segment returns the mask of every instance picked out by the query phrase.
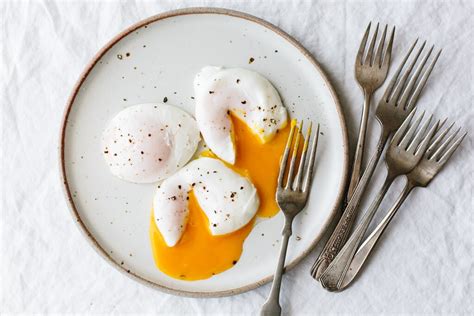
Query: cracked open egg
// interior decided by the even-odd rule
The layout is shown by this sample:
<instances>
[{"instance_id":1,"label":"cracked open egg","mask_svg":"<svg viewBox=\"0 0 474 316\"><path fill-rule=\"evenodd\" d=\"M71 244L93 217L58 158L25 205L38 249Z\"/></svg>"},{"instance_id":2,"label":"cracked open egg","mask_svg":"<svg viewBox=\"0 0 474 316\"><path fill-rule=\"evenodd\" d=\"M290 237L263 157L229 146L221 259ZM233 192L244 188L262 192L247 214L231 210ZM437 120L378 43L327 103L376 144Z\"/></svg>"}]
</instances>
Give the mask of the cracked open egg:
<instances>
[{"instance_id":1,"label":"cracked open egg","mask_svg":"<svg viewBox=\"0 0 474 316\"><path fill-rule=\"evenodd\" d=\"M225 69L218 67L205 67L196 76L194 82L196 109L196 121L208 149L202 152L199 158L194 160L159 185L154 198L150 235L155 263L160 270L173 277L185 280L205 279L230 268L237 263L241 255L245 239L252 229L257 216L266 218L274 216L279 210L275 200L279 160L285 146L289 130L286 111L276 90L269 81L259 74L245 69Z\"/></svg>"}]
</instances>

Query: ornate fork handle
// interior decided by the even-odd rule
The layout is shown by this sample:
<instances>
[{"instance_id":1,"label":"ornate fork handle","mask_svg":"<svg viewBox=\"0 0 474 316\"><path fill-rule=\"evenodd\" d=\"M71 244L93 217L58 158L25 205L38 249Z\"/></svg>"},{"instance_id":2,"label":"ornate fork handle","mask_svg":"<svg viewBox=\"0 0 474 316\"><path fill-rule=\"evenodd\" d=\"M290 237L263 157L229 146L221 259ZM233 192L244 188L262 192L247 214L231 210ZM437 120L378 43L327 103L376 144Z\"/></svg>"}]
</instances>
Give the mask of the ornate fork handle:
<instances>
[{"instance_id":1,"label":"ornate fork handle","mask_svg":"<svg viewBox=\"0 0 474 316\"><path fill-rule=\"evenodd\" d=\"M372 250L395 215L412 190L416 186L412 183L408 182L397 200L393 206L388 212L377 227L373 231L359 248L354 256L352 261L342 282L340 288L341 290L347 287L352 281L359 272Z\"/></svg>"},{"instance_id":2,"label":"ornate fork handle","mask_svg":"<svg viewBox=\"0 0 474 316\"><path fill-rule=\"evenodd\" d=\"M357 214L357 208L365 190L371 178L391 133L384 129L382 132L377 145L376 152L374 153L367 166L341 218L319 257L311 269L311 275L318 280L341 249L348 238Z\"/></svg>"},{"instance_id":3,"label":"ornate fork handle","mask_svg":"<svg viewBox=\"0 0 474 316\"><path fill-rule=\"evenodd\" d=\"M331 291L336 291L341 289L341 284L348 269L352 259L368 227L385 195L396 176L392 175L389 173L381 189L369 209L364 215L361 222L347 242L336 257L331 263L321 276L320 279L321 284L327 289Z\"/></svg>"}]
</instances>

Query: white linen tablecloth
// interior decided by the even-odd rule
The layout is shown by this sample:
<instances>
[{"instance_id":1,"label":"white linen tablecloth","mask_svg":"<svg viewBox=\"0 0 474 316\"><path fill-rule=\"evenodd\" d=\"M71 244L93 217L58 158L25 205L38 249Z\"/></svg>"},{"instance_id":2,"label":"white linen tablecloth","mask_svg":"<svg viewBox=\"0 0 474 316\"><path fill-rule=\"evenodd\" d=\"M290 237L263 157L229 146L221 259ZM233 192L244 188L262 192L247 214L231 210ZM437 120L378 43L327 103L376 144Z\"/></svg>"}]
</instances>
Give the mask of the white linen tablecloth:
<instances>
[{"instance_id":1,"label":"white linen tablecloth","mask_svg":"<svg viewBox=\"0 0 474 316\"><path fill-rule=\"evenodd\" d=\"M88 244L76 227L67 208L58 175L58 135L64 107L69 94L80 73L94 54L117 33L139 20L167 10L192 6L215 6L244 11L269 21L293 36L315 55L332 80L344 109L353 149L363 99L353 77L354 58L364 29L370 20L397 26L394 65L398 63L410 43L418 36L444 50L418 105L439 118L449 117L470 134L445 169L427 189L417 189L408 199L388 230L368 266L354 285L342 293L327 293L309 275L309 270L322 245L285 276L281 301L286 314L443 313L474 314L474 274L473 245L474 233L472 188L473 176L473 54L474 6L472 1L264 1L166 1L108 2L104 1L70 2L44 0L27 2L15 1L0 2L1 191L0 312L81 313L248 314L258 312L270 289L269 285L233 297L214 299L195 299L178 297L158 292L135 282L110 267ZM404 181L397 181L381 207L386 209L397 195ZM384 173L380 166L372 190L377 188ZM372 146L378 132L375 126L368 131Z\"/></svg>"}]
</instances>

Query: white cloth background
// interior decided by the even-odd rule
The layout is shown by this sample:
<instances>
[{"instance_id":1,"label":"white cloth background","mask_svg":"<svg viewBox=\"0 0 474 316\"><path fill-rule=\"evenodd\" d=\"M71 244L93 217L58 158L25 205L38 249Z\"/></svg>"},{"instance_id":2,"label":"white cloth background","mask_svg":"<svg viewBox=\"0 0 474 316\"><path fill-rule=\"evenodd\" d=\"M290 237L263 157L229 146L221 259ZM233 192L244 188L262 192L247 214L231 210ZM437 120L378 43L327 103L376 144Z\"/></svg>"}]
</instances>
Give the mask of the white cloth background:
<instances>
[{"instance_id":1,"label":"white cloth background","mask_svg":"<svg viewBox=\"0 0 474 316\"><path fill-rule=\"evenodd\" d=\"M394 61L396 65L409 44L418 36L445 49L418 105L440 118L449 117L470 133L445 169L427 189L418 189L409 198L391 225L369 264L355 284L343 293L327 293L309 275L309 269L322 245L285 276L281 301L285 312L290 314L365 313L474 313L474 267L473 245L474 233L472 189L473 175L473 52L474 6L472 1L287 1L169 1L108 2L104 1L68 2L43 0L28 2L0 2L0 19L1 187L0 312L83 313L257 314L269 290L269 285L233 297L214 299L196 299L177 297L152 290L129 279L109 266L88 244L75 226L65 203L58 174L58 136L63 110L69 94L80 73L97 50L123 29L144 18L167 10L192 6L219 6L243 11L267 20L294 36L320 61L334 84L343 106L353 148L363 98L353 78L354 59L363 31L370 20L397 25ZM382 206L386 209L396 196L403 182L399 180ZM379 185L384 172L379 166L373 189ZM377 135L377 128L371 128L369 134L372 144Z\"/></svg>"}]
</instances>

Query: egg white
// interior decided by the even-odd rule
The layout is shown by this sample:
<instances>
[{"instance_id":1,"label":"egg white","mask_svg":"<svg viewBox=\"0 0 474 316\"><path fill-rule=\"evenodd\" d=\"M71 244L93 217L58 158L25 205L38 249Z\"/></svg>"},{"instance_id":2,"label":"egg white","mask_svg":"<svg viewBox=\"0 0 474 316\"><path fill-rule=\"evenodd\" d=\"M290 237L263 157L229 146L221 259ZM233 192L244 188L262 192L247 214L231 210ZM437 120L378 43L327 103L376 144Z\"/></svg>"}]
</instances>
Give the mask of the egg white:
<instances>
[{"instance_id":1,"label":"egg white","mask_svg":"<svg viewBox=\"0 0 474 316\"><path fill-rule=\"evenodd\" d=\"M225 69L221 67L205 66L196 76L194 82L196 104L195 115L199 128L208 147L220 158L231 164L235 164L235 152L232 130L232 123L229 116L230 111L247 124L263 143L272 139L276 132L287 124L287 112L277 91L269 81L258 73L246 69L238 68Z\"/></svg>"},{"instance_id":2,"label":"egg white","mask_svg":"<svg viewBox=\"0 0 474 316\"><path fill-rule=\"evenodd\" d=\"M193 155L200 140L200 134L195 120L187 113L176 107L160 103L147 103L129 107L119 112L109 123L102 136L102 149L104 158L112 174L124 180L136 183L150 183L160 181L170 176L186 164Z\"/></svg>"},{"instance_id":3,"label":"egg white","mask_svg":"<svg viewBox=\"0 0 474 316\"><path fill-rule=\"evenodd\" d=\"M218 159L202 157L191 162L175 174L162 182L155 194L153 202L154 220L166 243L170 247L175 246L185 231L189 212L188 206L189 192L193 190L199 204L209 220L209 228L212 235L221 235L231 233L245 226L255 215L259 206L259 200L256 189L252 183L246 178L233 171Z\"/></svg>"}]
</instances>

